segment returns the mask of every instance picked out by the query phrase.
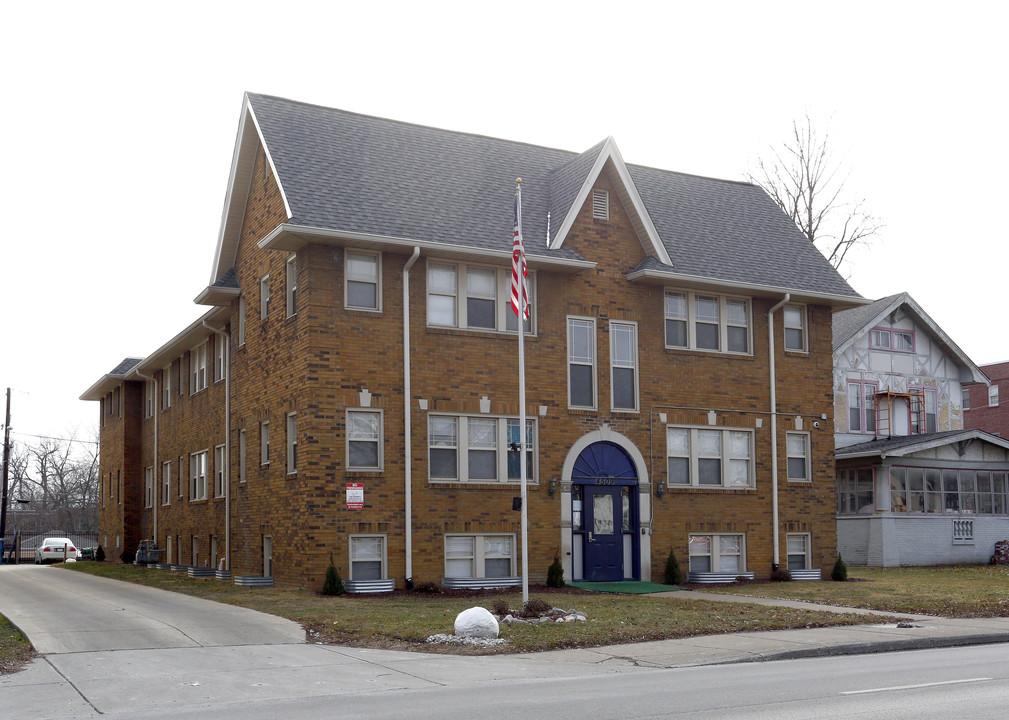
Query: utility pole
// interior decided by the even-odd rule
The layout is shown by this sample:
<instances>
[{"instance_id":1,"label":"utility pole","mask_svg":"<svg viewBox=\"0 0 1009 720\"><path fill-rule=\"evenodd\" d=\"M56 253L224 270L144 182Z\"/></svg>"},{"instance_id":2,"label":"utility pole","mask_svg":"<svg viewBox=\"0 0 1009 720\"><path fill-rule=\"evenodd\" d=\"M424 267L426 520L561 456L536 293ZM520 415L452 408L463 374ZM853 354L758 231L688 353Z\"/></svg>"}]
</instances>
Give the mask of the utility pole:
<instances>
[{"instance_id":1,"label":"utility pole","mask_svg":"<svg viewBox=\"0 0 1009 720\"><path fill-rule=\"evenodd\" d=\"M4 428L3 464L2 473L2 498L0 498L0 551L2 551L3 540L5 536L6 528L6 521L8 498L9 458L10 452L10 415L11 391L8 386L6 393L6 411Z\"/></svg>"}]
</instances>

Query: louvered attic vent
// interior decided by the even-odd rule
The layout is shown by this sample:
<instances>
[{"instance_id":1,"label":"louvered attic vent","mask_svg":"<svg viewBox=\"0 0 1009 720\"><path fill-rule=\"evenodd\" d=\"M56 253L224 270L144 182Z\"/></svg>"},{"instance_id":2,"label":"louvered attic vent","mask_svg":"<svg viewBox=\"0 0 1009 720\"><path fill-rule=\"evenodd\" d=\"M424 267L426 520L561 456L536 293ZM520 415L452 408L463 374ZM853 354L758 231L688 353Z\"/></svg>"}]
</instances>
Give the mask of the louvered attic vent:
<instances>
[{"instance_id":1,"label":"louvered attic vent","mask_svg":"<svg viewBox=\"0 0 1009 720\"><path fill-rule=\"evenodd\" d=\"M593 213L593 219L600 220L609 220L609 194L607 190L597 189L593 191L592 199Z\"/></svg>"}]
</instances>

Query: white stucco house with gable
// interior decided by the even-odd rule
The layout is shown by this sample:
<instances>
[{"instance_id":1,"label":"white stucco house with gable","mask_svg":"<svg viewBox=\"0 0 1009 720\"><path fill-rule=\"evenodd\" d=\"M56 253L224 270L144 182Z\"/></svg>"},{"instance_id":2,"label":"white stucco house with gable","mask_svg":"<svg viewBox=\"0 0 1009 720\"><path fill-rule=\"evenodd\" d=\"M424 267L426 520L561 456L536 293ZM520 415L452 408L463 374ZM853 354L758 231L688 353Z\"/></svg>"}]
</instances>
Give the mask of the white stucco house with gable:
<instances>
[{"instance_id":1,"label":"white stucco house with gable","mask_svg":"<svg viewBox=\"0 0 1009 720\"><path fill-rule=\"evenodd\" d=\"M996 541L1009 539L1009 441L978 430L964 430L962 398L967 386L990 384L986 376L907 293L900 293L861 307L833 313L833 336L838 549L845 561L857 565L885 566L984 563L991 558Z\"/></svg>"}]
</instances>

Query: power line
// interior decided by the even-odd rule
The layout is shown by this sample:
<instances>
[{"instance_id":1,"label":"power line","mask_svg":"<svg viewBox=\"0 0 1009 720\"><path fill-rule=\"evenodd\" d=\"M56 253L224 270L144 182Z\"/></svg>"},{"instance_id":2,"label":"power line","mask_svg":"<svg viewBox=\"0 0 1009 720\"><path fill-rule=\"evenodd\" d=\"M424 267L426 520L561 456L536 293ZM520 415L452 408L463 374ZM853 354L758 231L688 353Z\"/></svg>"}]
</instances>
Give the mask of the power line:
<instances>
[{"instance_id":1,"label":"power line","mask_svg":"<svg viewBox=\"0 0 1009 720\"><path fill-rule=\"evenodd\" d=\"M45 439L62 441L74 443L91 444L99 445L99 441L95 440L84 440L77 438L69 438L53 436L24 433L12 430L10 434L22 437L29 437L39 439Z\"/></svg>"}]
</instances>

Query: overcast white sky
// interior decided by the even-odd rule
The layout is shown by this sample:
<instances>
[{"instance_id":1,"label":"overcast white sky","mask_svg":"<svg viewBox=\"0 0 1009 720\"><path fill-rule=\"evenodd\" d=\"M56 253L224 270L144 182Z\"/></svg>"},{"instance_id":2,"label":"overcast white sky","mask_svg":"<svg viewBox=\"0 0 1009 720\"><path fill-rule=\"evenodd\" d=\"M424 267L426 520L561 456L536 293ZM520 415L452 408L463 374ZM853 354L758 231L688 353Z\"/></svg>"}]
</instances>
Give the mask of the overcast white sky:
<instances>
[{"instance_id":1,"label":"overcast white sky","mask_svg":"<svg viewBox=\"0 0 1009 720\"><path fill-rule=\"evenodd\" d=\"M191 302L209 281L243 92L260 92L390 118L579 151L612 134L629 163L740 180L759 155L786 137L793 119L807 112L829 133L837 159L849 170L848 189L886 222L873 247L854 256L848 280L864 296L876 298L906 289L977 363L1009 359L1005 304L1009 140L1006 102L1009 6L1004 3L590 3L370 3L285 2L9 3L3 12L0 194L6 230L2 243L4 329L0 364L0 387L12 386L14 435L66 433L96 425L98 406L76 398L125 356L150 354L205 310Z\"/></svg>"}]
</instances>

